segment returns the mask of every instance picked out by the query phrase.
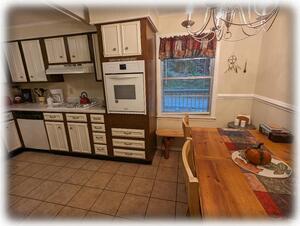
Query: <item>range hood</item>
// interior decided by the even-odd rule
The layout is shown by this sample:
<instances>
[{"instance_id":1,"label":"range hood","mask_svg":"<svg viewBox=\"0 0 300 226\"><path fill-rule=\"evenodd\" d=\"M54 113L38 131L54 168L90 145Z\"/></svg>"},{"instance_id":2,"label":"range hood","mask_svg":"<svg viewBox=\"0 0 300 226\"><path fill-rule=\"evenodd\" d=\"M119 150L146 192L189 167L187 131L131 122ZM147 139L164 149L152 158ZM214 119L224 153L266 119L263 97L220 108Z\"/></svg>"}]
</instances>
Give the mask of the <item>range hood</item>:
<instances>
[{"instance_id":1,"label":"range hood","mask_svg":"<svg viewBox=\"0 0 300 226\"><path fill-rule=\"evenodd\" d=\"M53 65L49 65L48 69L46 70L46 74L48 75L67 74L78 74L93 73L94 71L94 67L93 63L84 63L80 64L71 64Z\"/></svg>"}]
</instances>

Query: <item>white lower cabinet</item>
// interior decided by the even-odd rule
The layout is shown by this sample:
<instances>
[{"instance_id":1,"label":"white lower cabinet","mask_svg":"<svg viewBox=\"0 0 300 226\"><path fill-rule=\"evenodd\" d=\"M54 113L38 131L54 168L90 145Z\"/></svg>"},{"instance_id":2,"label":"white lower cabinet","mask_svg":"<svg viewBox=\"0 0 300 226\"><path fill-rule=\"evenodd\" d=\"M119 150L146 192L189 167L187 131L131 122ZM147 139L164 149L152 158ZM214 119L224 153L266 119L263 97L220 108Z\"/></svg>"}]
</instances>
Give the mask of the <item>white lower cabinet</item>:
<instances>
[{"instance_id":1,"label":"white lower cabinet","mask_svg":"<svg viewBox=\"0 0 300 226\"><path fill-rule=\"evenodd\" d=\"M68 144L66 134L65 127L63 122L45 122L47 131L48 137L50 144L51 150L55 150L68 151Z\"/></svg>"},{"instance_id":2,"label":"white lower cabinet","mask_svg":"<svg viewBox=\"0 0 300 226\"><path fill-rule=\"evenodd\" d=\"M8 151L9 152L19 148L22 147L18 133L16 127L15 122L12 120L7 122L6 121L5 126L6 134L5 145Z\"/></svg>"},{"instance_id":3,"label":"white lower cabinet","mask_svg":"<svg viewBox=\"0 0 300 226\"><path fill-rule=\"evenodd\" d=\"M68 122L68 129L71 143L72 149L72 151L77 152L91 153L91 148L88 129L87 123L72 123Z\"/></svg>"}]
</instances>

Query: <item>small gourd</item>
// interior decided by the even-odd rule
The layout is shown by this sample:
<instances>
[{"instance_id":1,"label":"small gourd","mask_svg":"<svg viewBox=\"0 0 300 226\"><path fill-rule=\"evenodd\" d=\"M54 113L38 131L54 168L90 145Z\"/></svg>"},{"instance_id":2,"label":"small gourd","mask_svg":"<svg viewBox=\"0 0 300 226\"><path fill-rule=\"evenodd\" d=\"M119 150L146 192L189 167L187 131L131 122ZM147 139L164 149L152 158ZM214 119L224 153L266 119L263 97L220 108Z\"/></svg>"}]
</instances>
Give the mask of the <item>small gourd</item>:
<instances>
[{"instance_id":1,"label":"small gourd","mask_svg":"<svg viewBox=\"0 0 300 226\"><path fill-rule=\"evenodd\" d=\"M256 146L253 146L253 147L246 150L245 152L245 156L248 161L255 165L265 165L270 163L271 161L271 154L267 151L262 148L263 143L261 143Z\"/></svg>"}]
</instances>

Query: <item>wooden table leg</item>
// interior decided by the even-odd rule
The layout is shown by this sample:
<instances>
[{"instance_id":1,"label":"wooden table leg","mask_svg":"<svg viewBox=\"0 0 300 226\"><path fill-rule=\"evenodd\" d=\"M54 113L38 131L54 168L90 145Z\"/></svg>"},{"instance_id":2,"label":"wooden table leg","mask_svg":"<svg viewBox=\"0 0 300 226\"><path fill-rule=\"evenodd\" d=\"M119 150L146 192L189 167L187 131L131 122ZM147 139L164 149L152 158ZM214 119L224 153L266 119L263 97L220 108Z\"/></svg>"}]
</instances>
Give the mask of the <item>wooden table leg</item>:
<instances>
[{"instance_id":1,"label":"wooden table leg","mask_svg":"<svg viewBox=\"0 0 300 226\"><path fill-rule=\"evenodd\" d=\"M164 158L167 159L169 158L169 149L171 145L172 138L170 137L164 137L163 139L163 143L165 148L164 149Z\"/></svg>"}]
</instances>

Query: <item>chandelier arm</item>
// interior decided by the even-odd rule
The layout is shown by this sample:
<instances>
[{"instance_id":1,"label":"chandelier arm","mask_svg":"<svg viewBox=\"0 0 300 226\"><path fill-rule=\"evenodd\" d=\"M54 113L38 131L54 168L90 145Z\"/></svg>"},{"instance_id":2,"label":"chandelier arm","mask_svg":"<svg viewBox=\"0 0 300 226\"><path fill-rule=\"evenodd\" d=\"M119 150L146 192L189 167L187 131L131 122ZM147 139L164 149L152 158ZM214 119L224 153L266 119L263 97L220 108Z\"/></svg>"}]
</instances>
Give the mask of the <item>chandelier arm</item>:
<instances>
[{"instance_id":1,"label":"chandelier arm","mask_svg":"<svg viewBox=\"0 0 300 226\"><path fill-rule=\"evenodd\" d=\"M224 41L231 42L236 42L244 40L250 37L252 35L246 35L246 36L240 39L231 40L227 39L223 39ZM256 35L263 29L258 30L258 32L254 35Z\"/></svg>"},{"instance_id":2,"label":"chandelier arm","mask_svg":"<svg viewBox=\"0 0 300 226\"><path fill-rule=\"evenodd\" d=\"M208 39L196 38L198 37L193 36L193 39L198 42L203 42L204 41L209 42L213 40L216 36L216 35L213 31L213 35L212 38ZM210 34L212 34L211 32Z\"/></svg>"},{"instance_id":3,"label":"chandelier arm","mask_svg":"<svg viewBox=\"0 0 300 226\"><path fill-rule=\"evenodd\" d=\"M266 31L269 31L272 26L274 23L274 22L278 15L279 11L280 10L278 10L275 15L270 25Z\"/></svg>"},{"instance_id":4,"label":"chandelier arm","mask_svg":"<svg viewBox=\"0 0 300 226\"><path fill-rule=\"evenodd\" d=\"M229 25L244 26L250 26L254 28L254 27L258 27L268 22L268 21L280 10L276 8L276 9L273 10L272 13L267 16L266 19L259 21L252 22L246 23L236 23L228 21L222 18L219 19L223 21L224 22L231 24ZM257 23L261 23L261 21L264 21L263 24L256 25Z\"/></svg>"},{"instance_id":5,"label":"chandelier arm","mask_svg":"<svg viewBox=\"0 0 300 226\"><path fill-rule=\"evenodd\" d=\"M211 18L211 8L206 9L208 10L209 14L208 19L207 18L203 26L197 31L192 31L188 29L190 28L186 28L189 33L189 34L198 35L202 33L206 28Z\"/></svg>"}]
</instances>

